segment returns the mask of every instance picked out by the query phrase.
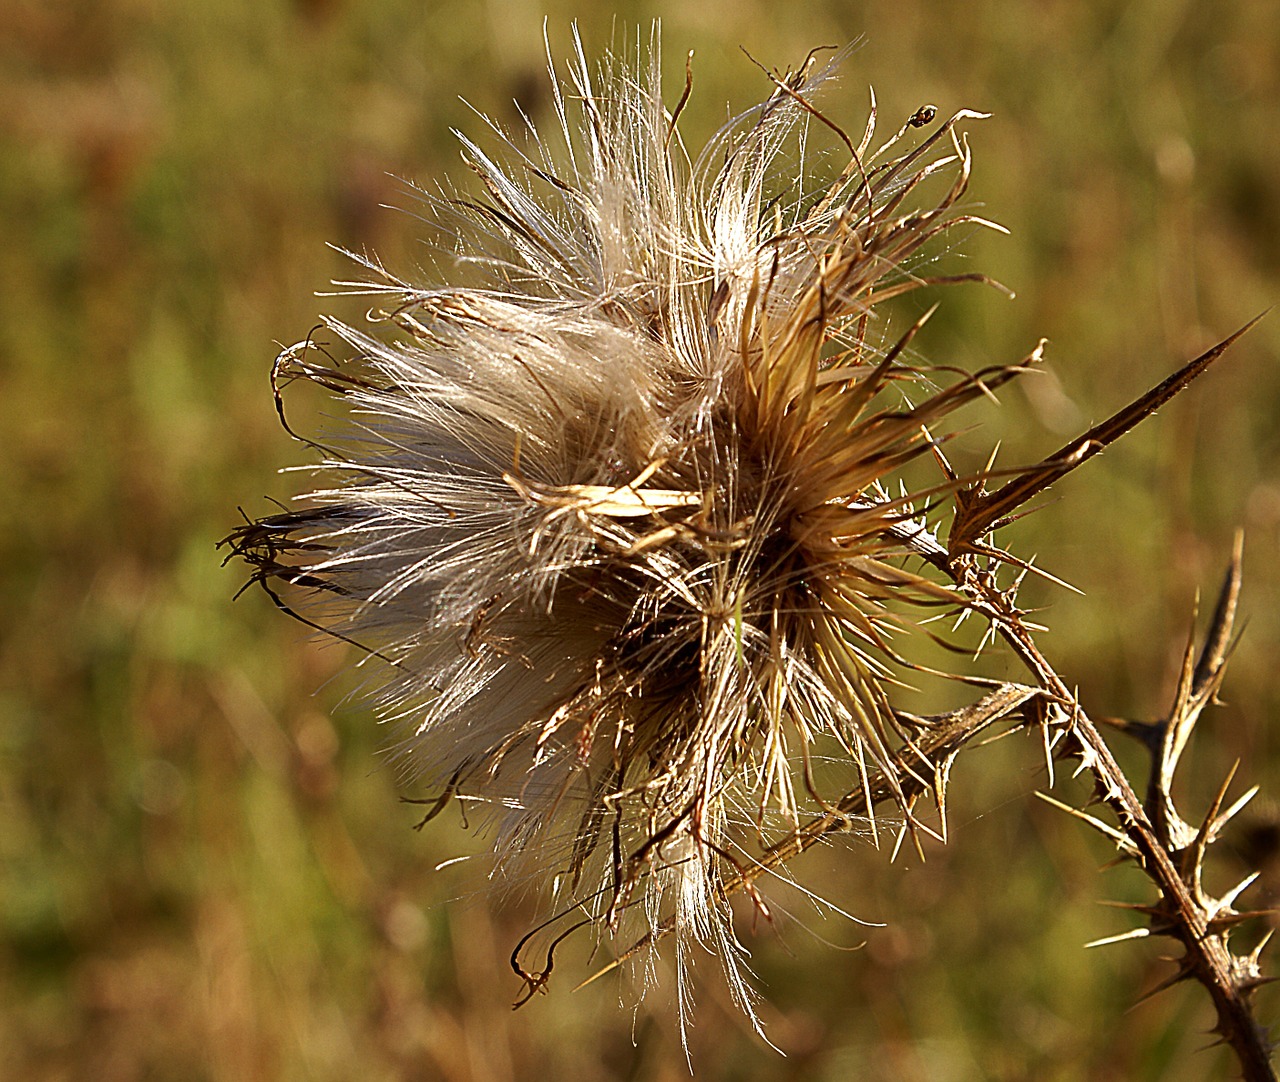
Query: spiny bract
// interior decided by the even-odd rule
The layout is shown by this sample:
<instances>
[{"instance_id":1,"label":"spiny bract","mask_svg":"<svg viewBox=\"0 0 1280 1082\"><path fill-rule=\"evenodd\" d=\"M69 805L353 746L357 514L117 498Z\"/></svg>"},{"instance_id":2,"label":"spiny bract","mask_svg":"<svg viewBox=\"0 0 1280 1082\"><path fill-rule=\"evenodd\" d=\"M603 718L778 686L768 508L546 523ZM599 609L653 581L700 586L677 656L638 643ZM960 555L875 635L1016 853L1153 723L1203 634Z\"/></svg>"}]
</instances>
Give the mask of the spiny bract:
<instances>
[{"instance_id":1,"label":"spiny bract","mask_svg":"<svg viewBox=\"0 0 1280 1082\"><path fill-rule=\"evenodd\" d=\"M372 281L345 285L382 296L383 338L328 321L356 357L340 366L308 341L282 352L274 385L305 377L346 400L351 423L321 445L323 486L300 508L242 526L230 541L282 607L376 655L385 664L379 710L408 728L399 750L405 778L489 811L501 871L529 852L560 896L611 929L629 912L642 912L650 933L674 929L682 958L696 941L719 953L739 1002L751 1009L723 885L769 843L798 828L802 815L877 775L900 779L908 732L885 692L897 656L888 640L909 605L962 609L963 597L923 575L918 553L928 501L958 484L942 471L936 488L907 494L897 475L907 462L937 449L936 421L1010 376L1010 367L969 376L906 364L907 334L891 345L874 329L876 304L941 279L913 274L921 247L958 222L970 161L957 116L936 126L929 106L873 151L875 108L857 144L814 107L812 94L833 72L810 59L798 73L772 76L769 98L732 121L692 160L662 97L656 42L634 68L609 60L595 79L579 43L568 86L555 88L559 143L501 137L503 164L460 136L483 195L420 194L480 287L418 287L359 257ZM937 198L917 207L922 181L941 172ZM810 149L819 134L839 150L844 164Z\"/></svg>"}]
</instances>

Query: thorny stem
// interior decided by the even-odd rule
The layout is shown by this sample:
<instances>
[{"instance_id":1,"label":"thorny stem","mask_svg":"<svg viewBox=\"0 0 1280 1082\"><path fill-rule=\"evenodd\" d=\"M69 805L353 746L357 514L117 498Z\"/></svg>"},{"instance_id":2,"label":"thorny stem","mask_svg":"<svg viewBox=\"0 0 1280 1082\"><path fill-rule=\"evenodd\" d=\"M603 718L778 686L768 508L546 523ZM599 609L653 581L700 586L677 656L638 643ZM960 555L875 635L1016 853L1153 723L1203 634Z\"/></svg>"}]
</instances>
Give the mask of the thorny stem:
<instances>
[{"instance_id":1,"label":"thorny stem","mask_svg":"<svg viewBox=\"0 0 1280 1082\"><path fill-rule=\"evenodd\" d=\"M1230 952L1223 937L1209 929L1210 918L1162 842L1142 802L1095 725L1080 704L1077 696L1042 654L1009 594L998 589L989 576L976 573L971 559L950 559L945 548L929 535L917 534L903 538L916 555L942 570L970 594L975 610L987 619L1020 660L1045 694L1045 699L1058 713L1062 743L1057 758L1076 757L1093 777L1098 798L1117 817L1124 837L1137 849L1137 863L1161 893L1165 904L1159 908L1156 931L1176 939L1184 948L1178 971L1167 984L1190 978L1202 984L1210 994L1219 1018L1216 1030L1237 1055L1245 1082L1275 1082L1277 1076L1271 1062L1269 1040L1252 1015L1247 998L1249 983L1241 979L1238 959ZM1221 660L1226 651L1225 630L1229 635L1230 613L1212 632L1210 649ZM1224 596L1237 589L1240 554L1238 546ZM799 852L815 839L807 838L791 847ZM954 755L960 745L934 749ZM1050 727L1054 720L1046 714L1041 723Z\"/></svg>"},{"instance_id":2,"label":"thorny stem","mask_svg":"<svg viewBox=\"0 0 1280 1082\"><path fill-rule=\"evenodd\" d=\"M1041 721L1047 738L1058 741L1057 758L1076 757L1094 779L1096 798L1116 815L1125 848L1161 893L1161 905L1147 910L1152 919L1151 931L1177 940L1185 948L1176 973L1164 986L1193 978L1208 990L1218 1015L1216 1030L1237 1055L1246 1082L1275 1081L1268 1038L1253 1017L1248 997L1264 979L1256 972L1256 955L1243 959L1231 953L1221 929L1210 925L1236 915L1227 904L1214 909L1199 888L1200 863L1214 827L1215 810L1202 828L1198 851L1192 852L1185 839L1163 838L1096 726L1082 708L1077 697L1040 652L1010 593L1000 590L991 571L982 571L973 553L985 553L998 563L1004 554L980 542L1009 514L1134 427L1215 363L1236 340L1258 322L1259 316L1063 449L991 494L981 488L957 492L957 515L947 547L925 532L905 534L901 539L908 549L951 579L1020 659L1052 705ZM1202 660L1192 671L1188 654L1183 680L1210 698L1225 660L1239 582L1241 552L1239 540ZM1165 802L1180 749L1153 752L1152 789ZM1201 706L1179 701L1161 729L1180 724L1188 732Z\"/></svg>"},{"instance_id":3,"label":"thorny stem","mask_svg":"<svg viewBox=\"0 0 1280 1082\"><path fill-rule=\"evenodd\" d=\"M1123 832L1140 851L1139 865L1166 899L1169 926L1159 930L1180 941L1186 952L1179 976L1195 979L1208 990L1218 1014L1218 1031L1238 1056L1246 1082L1273 1082L1277 1077L1272 1067L1267 1040L1239 991L1234 969L1235 960L1220 936L1210 934L1206 917L1153 828L1147 812L1093 721L1086 715L1077 698L1039 650L1012 603L1003 594L980 585L976 604L1063 713L1066 745L1060 755L1075 755L1094 778L1099 799L1117 816Z\"/></svg>"},{"instance_id":4,"label":"thorny stem","mask_svg":"<svg viewBox=\"0 0 1280 1082\"><path fill-rule=\"evenodd\" d=\"M1254 1018L1247 998L1251 982L1221 936L1210 929L1210 915L1195 896L1152 823L1146 808L1075 694L1040 651L1009 593L999 590L989 576L977 573L970 558L950 559L945 548L929 535L917 532L902 538L913 553L943 571L970 594L974 609L988 621L1019 658L1045 696L1030 700L1026 688L1001 711L959 717L948 728L956 731L919 749L922 759L942 769L966 741L992 721L1005 716L1024 701L1056 709L1061 743L1056 758L1076 757L1093 778L1098 798L1118 818L1123 836L1135 848L1138 865L1159 890L1165 903L1152 915L1160 922L1152 930L1176 939L1185 948L1176 974L1161 988L1185 979L1195 979L1209 991L1219 1019L1215 1030L1237 1055L1245 1082L1276 1082L1267 1036ZM828 815L763 857L761 867L771 866L807 848L820 837L840 828ZM1226 652L1230 612L1213 629L1205 657L1212 652L1220 663ZM1224 597L1238 588L1240 551L1238 545ZM1040 721L1047 727L1055 723L1048 712ZM740 885L732 880L724 885L728 892ZM1006 693L1015 692L1019 685L1006 685ZM838 806L850 812L847 799Z\"/></svg>"}]
</instances>

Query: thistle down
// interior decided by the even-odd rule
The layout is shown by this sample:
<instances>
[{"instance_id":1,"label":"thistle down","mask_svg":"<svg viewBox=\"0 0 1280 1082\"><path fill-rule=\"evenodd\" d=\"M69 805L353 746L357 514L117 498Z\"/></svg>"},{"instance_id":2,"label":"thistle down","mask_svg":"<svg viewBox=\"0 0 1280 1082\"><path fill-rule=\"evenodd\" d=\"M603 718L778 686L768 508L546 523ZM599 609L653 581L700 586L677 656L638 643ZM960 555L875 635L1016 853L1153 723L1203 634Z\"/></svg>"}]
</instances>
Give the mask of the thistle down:
<instances>
[{"instance_id":1,"label":"thistle down","mask_svg":"<svg viewBox=\"0 0 1280 1082\"><path fill-rule=\"evenodd\" d=\"M578 47L567 85L555 87L556 139L498 137L496 157L460 136L480 194L419 193L477 287L409 284L369 257L355 257L369 280L347 286L378 296L377 335L326 320L351 357L339 364L311 340L285 350L276 361L274 387L305 378L343 400L345 423L316 441L318 486L298 508L241 526L229 541L282 608L376 656L378 711L401 728L396 750L404 781L485 812L501 871L539 868L558 898L609 930L634 913L651 939L672 929L682 958L696 942L719 954L738 1000L751 1009L724 888L812 815L878 779L910 826L913 727L889 698L901 659L892 640L940 612L971 608L971 596L928 557L941 551L927 510L961 487L939 451L946 415L1010 379L1017 365L969 375L923 365L907 347L914 332L887 338L876 306L908 291L960 278L923 276L921 248L970 217L959 208L971 167L960 114L942 123L927 106L885 141L875 139L875 106L862 134L851 138L817 109L814 94L833 72L810 59L798 73L770 76L770 96L732 121L695 157L676 126L689 92L669 111L660 97L657 50L633 67L609 59L597 75ZM901 471L919 457L937 457L936 484L912 490ZM820 136L836 153L813 152Z\"/></svg>"}]
</instances>

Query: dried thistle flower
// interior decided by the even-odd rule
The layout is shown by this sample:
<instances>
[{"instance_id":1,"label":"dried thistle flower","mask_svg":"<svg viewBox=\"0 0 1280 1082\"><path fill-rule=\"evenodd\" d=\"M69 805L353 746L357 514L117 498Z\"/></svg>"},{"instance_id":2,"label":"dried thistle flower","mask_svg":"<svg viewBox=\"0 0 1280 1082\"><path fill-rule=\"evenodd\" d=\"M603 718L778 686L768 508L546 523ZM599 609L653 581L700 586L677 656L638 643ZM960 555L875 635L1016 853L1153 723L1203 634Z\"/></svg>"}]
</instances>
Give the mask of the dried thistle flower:
<instances>
[{"instance_id":1,"label":"dried thistle flower","mask_svg":"<svg viewBox=\"0 0 1280 1082\"><path fill-rule=\"evenodd\" d=\"M303 587L305 619L367 647L388 664L379 708L411 729L399 749L405 777L492 808L498 854L512 860L530 848L562 889L612 926L640 895L652 928L671 912L681 943L706 942L723 958L742 1005L749 1004L721 884L759 843L800 827L805 807L825 807L874 769L896 780L906 734L887 695L903 606L963 607L964 597L906 565L913 537L929 533L921 508L952 482L915 494L896 487L900 468L936 447L932 426L1011 376L1012 367L969 376L910 366L903 353L917 326L886 349L870 331L882 301L938 281L909 270L922 245L970 217L955 210L969 177L969 152L957 124L982 115L963 111L905 150L906 137L934 120L929 106L874 152L875 108L857 146L810 103L831 67L774 77L771 96L730 123L692 163L660 95L656 46L644 73L607 69L598 88L579 44L570 95L555 91L563 144L556 150L535 136L528 154L506 138L507 169L462 137L486 198L422 194L427 208L458 234L458 254L485 276L481 288L418 288L359 258L387 308L379 317L400 333L386 341L330 320L327 325L358 354L354 366L328 364L309 341L282 352L275 382L308 378L346 399L353 419L317 470L333 482L310 496L310 506L243 526L233 540L260 583ZM842 170L813 173L804 142L815 125L832 127L848 154ZM814 761L837 750L849 769L824 795ZM953 179L932 205L912 202L924 180L948 169Z\"/></svg>"},{"instance_id":2,"label":"dried thistle flower","mask_svg":"<svg viewBox=\"0 0 1280 1082\"><path fill-rule=\"evenodd\" d=\"M326 324L356 355L342 364L309 339L279 355L273 385L309 379L347 402L350 424L318 448L323 486L300 508L244 525L228 540L281 608L381 659L380 712L408 730L397 750L405 781L436 788L431 815L456 799L487 809L500 871L533 867L567 904L611 930L629 913L643 914L646 944L673 930L682 962L695 942L718 954L739 1004L752 1013L727 900L759 875L888 798L910 831L921 792L944 799L947 762L967 733L1019 709L1041 725L1051 754L1081 757L1145 854L1158 840L1145 834L1138 802L1066 685L1038 654L999 567L1026 568L990 539L1013 511L1155 410L1222 354L1229 340L1102 425L991 493L992 473L959 479L941 453L946 417L1039 359L968 375L912 361L907 347L920 324L890 341L876 319L882 302L924 286L985 277L923 275L922 248L956 225L981 221L959 209L971 166L960 113L940 125L926 106L874 150L875 106L857 144L814 106L814 93L834 72L811 56L799 72L773 76L770 97L733 120L693 159L676 127L692 81L672 113L662 105L656 41L642 70L608 62L595 80L579 42L567 89L556 84L557 146L531 132L527 150L499 131L506 166L461 136L484 196L420 193L480 285L424 288L396 278L373 258L353 256L372 280L341 285L382 299L383 339L329 319ZM889 691L907 661L892 640L941 612L977 612L1026 664L1037 686L1001 685L974 706L930 723L895 710ZM936 479L913 486L902 471L922 456L938 460ZM845 157L842 165L811 149L824 131ZM938 539L936 505L954 509L945 545ZM530 994L546 979L524 971Z\"/></svg>"}]
</instances>

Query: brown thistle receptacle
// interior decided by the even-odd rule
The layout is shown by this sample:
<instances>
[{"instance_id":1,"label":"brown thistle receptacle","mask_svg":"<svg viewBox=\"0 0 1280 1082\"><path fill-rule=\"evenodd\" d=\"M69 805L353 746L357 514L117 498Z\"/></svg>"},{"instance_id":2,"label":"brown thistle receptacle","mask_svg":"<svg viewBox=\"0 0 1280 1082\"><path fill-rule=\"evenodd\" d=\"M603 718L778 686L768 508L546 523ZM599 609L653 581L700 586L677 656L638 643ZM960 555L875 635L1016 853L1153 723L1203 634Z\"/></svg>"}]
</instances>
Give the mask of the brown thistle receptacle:
<instances>
[{"instance_id":1,"label":"brown thistle receptacle","mask_svg":"<svg viewBox=\"0 0 1280 1082\"><path fill-rule=\"evenodd\" d=\"M228 540L277 603L309 623L361 646L385 662L379 709L407 729L398 749L405 779L437 788L432 814L454 799L487 809L502 865L534 860L562 900L610 929L631 911L644 914L646 943L673 931L681 956L697 941L719 954L738 1002L751 1011L726 899L758 878L826 832L873 820L875 803L889 800L912 832L914 802L927 791L943 802L948 761L972 732L1002 718L1040 722L1054 751L1084 756L1104 796L1136 823L1142 806L1094 747L1095 730L1037 651L1013 599L1021 563L993 543L991 533L1028 500L1176 393L1226 346L1046 462L987 492L995 476L956 477L941 451L950 414L1039 360L967 374L924 365L908 349L919 323L893 341L878 328L878 305L909 290L982 276L925 276L921 249L957 224L981 222L959 209L971 164L960 113L935 127L935 109L923 107L876 149L875 108L857 145L816 108L812 95L833 72L810 59L690 160L673 115L662 106L656 46L643 72L607 66L597 83L579 46L568 91L555 91L562 144L505 142L505 166L462 139L484 195L421 195L483 282L471 288L418 287L359 257L371 281L348 287L381 297L383 338L328 321L356 356L339 366L309 340L279 355L273 386L306 378L346 400L351 423L315 446L325 484L297 509L242 526ZM977 612L1030 666L1030 682L989 687L976 705L939 719L912 718L894 707L890 691L904 659L892 641L941 611ZM847 156L835 170L807 154L810 135L827 131ZM920 457L939 462L936 482L910 488L903 470ZM945 542L937 507L955 509ZM533 991L546 980L515 963Z\"/></svg>"}]
</instances>

